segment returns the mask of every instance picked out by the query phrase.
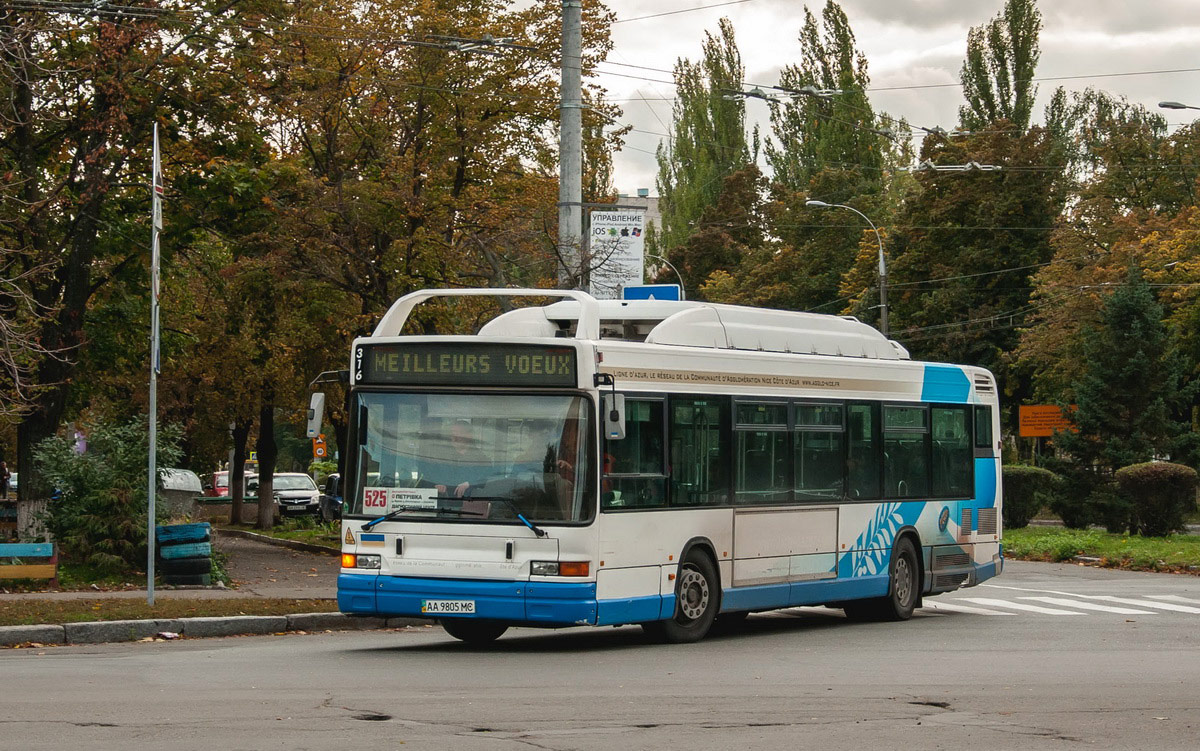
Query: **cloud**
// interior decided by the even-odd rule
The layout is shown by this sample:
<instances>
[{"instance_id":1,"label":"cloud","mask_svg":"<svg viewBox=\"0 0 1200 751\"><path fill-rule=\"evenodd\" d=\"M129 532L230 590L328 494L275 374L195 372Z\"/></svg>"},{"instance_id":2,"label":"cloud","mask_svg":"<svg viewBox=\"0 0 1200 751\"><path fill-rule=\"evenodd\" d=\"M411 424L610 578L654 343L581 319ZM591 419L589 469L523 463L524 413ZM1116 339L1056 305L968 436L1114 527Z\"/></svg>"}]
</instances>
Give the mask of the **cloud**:
<instances>
[{"instance_id":1,"label":"cloud","mask_svg":"<svg viewBox=\"0 0 1200 751\"><path fill-rule=\"evenodd\" d=\"M934 84L957 84L969 28L986 22L1002 9L1004 0L845 0L841 3L868 62L874 107L924 126L954 127L963 95L957 86L921 88ZM1155 0L1151 3L1125 0L1042 0L1043 25L1039 78L1138 72L1200 67L1194 50L1200 47L1200 3L1195 0ZM804 3L785 0L754 0L746 3L615 25L612 34L617 46L609 60L670 70L677 58L699 59L704 32L714 30L721 16L732 19L750 83L761 85L777 83L779 70L799 60L798 32L803 20ZM1158 100L1173 99L1200 106L1200 78L1194 73L1098 77L1040 82L1036 118L1058 84L1075 91L1094 86L1155 108ZM652 155L630 150L616 156L616 186L623 191L652 186L656 167ZM649 6L642 0L607 0L620 19L712 4L714 0L678 0ZM647 97L674 97L673 85L606 76L602 80L614 99L625 99L640 90ZM647 131L666 132L662 125L643 105L626 104L626 120ZM652 152L661 137L631 133L628 144ZM612 71L670 81L670 73L607 67ZM670 101L657 101L651 106L669 125ZM825 2L809 2L808 6L818 16ZM1171 113L1171 122L1186 120L1180 113ZM759 122L765 133L770 127L763 116Z\"/></svg>"}]
</instances>

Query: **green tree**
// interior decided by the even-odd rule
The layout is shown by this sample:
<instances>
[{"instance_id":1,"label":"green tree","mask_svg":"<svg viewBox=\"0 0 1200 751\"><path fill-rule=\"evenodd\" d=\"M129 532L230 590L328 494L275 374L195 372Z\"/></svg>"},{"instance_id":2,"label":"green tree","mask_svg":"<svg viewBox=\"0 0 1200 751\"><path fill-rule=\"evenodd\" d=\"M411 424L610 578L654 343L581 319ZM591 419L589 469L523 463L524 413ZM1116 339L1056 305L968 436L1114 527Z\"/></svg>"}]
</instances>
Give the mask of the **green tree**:
<instances>
[{"instance_id":1,"label":"green tree","mask_svg":"<svg viewBox=\"0 0 1200 751\"><path fill-rule=\"evenodd\" d=\"M722 18L716 35L706 31L700 62L680 58L675 65L676 99L673 109L672 136L667 146L660 145L657 153L658 171L657 183L663 222L647 239L648 251L676 261L676 250L692 233L705 210L716 204L726 178L752 162L745 127L745 103L735 92L741 92L745 71L730 20ZM704 280L687 278L689 283L698 286Z\"/></svg>"},{"instance_id":2,"label":"green tree","mask_svg":"<svg viewBox=\"0 0 1200 751\"><path fill-rule=\"evenodd\" d=\"M1187 425L1177 419L1179 403L1187 401L1195 387L1187 383L1184 362L1171 348L1162 310L1138 268L1130 267L1126 280L1104 300L1098 326L1082 330L1082 352L1085 364L1081 378L1073 385L1077 409L1070 414L1077 431L1056 434L1055 445L1067 453L1077 466L1109 479L1120 468L1170 454Z\"/></svg>"},{"instance_id":3,"label":"green tree","mask_svg":"<svg viewBox=\"0 0 1200 751\"><path fill-rule=\"evenodd\" d=\"M1069 97L1060 90L1047 110L1047 124L1067 165L1058 192L1071 198L1051 238L1053 261L1033 276L1033 325L1023 331L1016 358L1033 379L1034 392L1043 400L1072 399L1071 385L1079 379L1084 360L1080 351L1082 327L1097 324L1105 289L1123 282L1131 262L1140 265L1146 277L1156 284L1171 285L1194 280L1191 243L1196 181L1200 174L1195 151L1200 145L1200 129L1193 125L1168 135L1166 121L1159 115L1129 101L1089 89ZM1189 295L1186 287L1158 287L1160 300L1174 317Z\"/></svg>"},{"instance_id":4,"label":"green tree","mask_svg":"<svg viewBox=\"0 0 1200 751\"><path fill-rule=\"evenodd\" d=\"M782 68L779 89L794 94L788 100L770 102L772 131L764 149L775 176L759 215L764 226L758 233L774 240L750 249L739 269L712 282L704 294L721 301L841 313L847 297L859 298L860 289L850 296L841 293L844 277L854 266L860 243L868 240L876 249L874 232L851 214L828 213L805 206L809 198L856 205L877 222L884 224L893 210L884 192L889 168L897 166L908 142L886 126L895 122L885 114L875 115L865 91L869 85L866 57L858 50L847 16L835 2L827 2L819 20L806 8L805 21L799 33L802 55L799 62ZM893 127L908 130L903 121Z\"/></svg>"},{"instance_id":5,"label":"green tree","mask_svg":"<svg viewBox=\"0 0 1200 751\"><path fill-rule=\"evenodd\" d=\"M85 427L88 437L87 451L77 453L74 436L60 435L45 439L35 448L33 469L61 493L47 509L46 527L66 558L105 572L120 573L144 570L147 538L147 487L146 476L148 449L146 417L142 415L123 422L101 419ZM181 432L178 426L164 424L158 435L157 467L175 466L181 456L178 446Z\"/></svg>"},{"instance_id":6,"label":"green tree","mask_svg":"<svg viewBox=\"0 0 1200 751\"><path fill-rule=\"evenodd\" d=\"M1033 128L1014 139L1004 120L999 128L971 136L929 135L923 145L921 159L929 163L959 165L974 163L1003 166L1000 171L917 172L918 191L906 204L896 224L905 230L894 235L888 250L890 279L889 299L894 335L909 348L915 358L976 364L994 370L1006 395L1020 398L1024 382L1011 376L1006 355L1015 347L1019 329L1030 317L1030 274L1052 257L1049 234L1061 210L1054 169L1050 169L1053 142L1045 128Z\"/></svg>"},{"instance_id":7,"label":"green tree","mask_svg":"<svg viewBox=\"0 0 1200 751\"><path fill-rule=\"evenodd\" d=\"M8 249L3 261L5 278L16 282L17 300L30 302L38 348L28 350L23 364L33 405L21 418L17 434L24 497L45 490L32 459L33 446L52 434L72 407L73 391L84 379L77 371L91 305L112 286L126 284L146 262L148 191L140 187L148 182L151 126L156 120L166 127L166 140L199 132L224 135L237 121L238 102L229 96L230 63L248 34L233 19L233 2L215 2L179 16L154 10L144 14L66 9L62 13L11 5L0 9L0 91L7 113L0 125L0 246ZM0 308L13 308L13 298L0 299ZM218 44L210 32L218 25L222 28Z\"/></svg>"},{"instance_id":8,"label":"green tree","mask_svg":"<svg viewBox=\"0 0 1200 751\"><path fill-rule=\"evenodd\" d=\"M846 179L835 199L879 191L888 141L890 118L875 115L866 92L870 82L865 55L857 49L854 35L846 15L837 3L830 0L823 9L821 25L806 6L804 24L800 32L801 62L783 67L780 76L780 89L794 95L784 102L776 100L770 103L771 137L765 144L766 161L773 168L775 183L792 191L811 191L815 177L825 170L834 170ZM810 92L814 90L836 92L823 95Z\"/></svg>"},{"instance_id":9,"label":"green tree","mask_svg":"<svg viewBox=\"0 0 1200 751\"><path fill-rule=\"evenodd\" d=\"M1023 132L1030 124L1037 88L1033 81L1040 55L1039 36L1042 24L1035 0L1006 0L1004 9L987 24L971 28L968 34L966 59L959 74L967 104L959 108L960 125L966 130L980 130L993 126L997 121L1006 120L1011 127Z\"/></svg>"}]
</instances>

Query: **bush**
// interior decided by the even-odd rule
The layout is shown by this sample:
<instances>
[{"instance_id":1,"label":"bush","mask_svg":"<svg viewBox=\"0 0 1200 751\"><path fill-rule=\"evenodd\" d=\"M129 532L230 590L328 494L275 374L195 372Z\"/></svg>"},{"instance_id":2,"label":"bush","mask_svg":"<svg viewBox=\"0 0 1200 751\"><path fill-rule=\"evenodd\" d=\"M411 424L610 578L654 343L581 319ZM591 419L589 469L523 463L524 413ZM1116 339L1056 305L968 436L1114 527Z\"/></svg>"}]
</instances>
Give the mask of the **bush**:
<instances>
[{"instance_id":1,"label":"bush","mask_svg":"<svg viewBox=\"0 0 1200 751\"><path fill-rule=\"evenodd\" d=\"M34 448L34 460L46 485L57 489L44 518L47 528L68 560L84 564L101 573L122 573L145 569L147 528L146 524L148 435L145 417L122 423L103 420L89 427L87 452L76 453L73 437L58 436L45 439ZM158 433L158 466L176 466L182 455L178 447L181 432L174 426L164 426ZM157 507L165 509L165 502Z\"/></svg>"},{"instance_id":2,"label":"bush","mask_svg":"<svg viewBox=\"0 0 1200 751\"><path fill-rule=\"evenodd\" d=\"M1196 491L1198 480L1196 471L1184 465L1162 462L1150 462L1124 467L1116 472L1117 484L1130 505L1131 510L1130 523L1131 530L1141 535L1159 537L1185 529L1185 516L1196 508Z\"/></svg>"},{"instance_id":3,"label":"bush","mask_svg":"<svg viewBox=\"0 0 1200 751\"><path fill-rule=\"evenodd\" d=\"M1048 470L1034 466L1012 465L1003 467L1003 520L1005 529L1026 527L1042 507L1051 505L1061 492L1062 477Z\"/></svg>"}]
</instances>

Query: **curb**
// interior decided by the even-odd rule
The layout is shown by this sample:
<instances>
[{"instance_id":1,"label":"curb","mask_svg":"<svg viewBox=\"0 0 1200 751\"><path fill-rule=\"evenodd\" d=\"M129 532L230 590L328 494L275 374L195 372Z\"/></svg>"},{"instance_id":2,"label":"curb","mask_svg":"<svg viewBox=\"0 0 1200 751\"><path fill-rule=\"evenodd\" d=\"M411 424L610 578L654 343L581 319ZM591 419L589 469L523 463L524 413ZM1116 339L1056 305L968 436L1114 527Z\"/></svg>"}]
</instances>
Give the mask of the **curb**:
<instances>
[{"instance_id":1,"label":"curb","mask_svg":"<svg viewBox=\"0 0 1200 751\"><path fill-rule=\"evenodd\" d=\"M334 556L341 556L341 550L311 543L282 539L238 529L213 528L217 536L226 535L255 541L276 546L283 547L305 552L309 552Z\"/></svg>"},{"instance_id":2,"label":"curb","mask_svg":"<svg viewBox=\"0 0 1200 751\"><path fill-rule=\"evenodd\" d=\"M306 613L276 616L242 616L84 622L61 624L18 626L0 626L0 647L15 647L23 644L62 645L93 644L136 641L165 632L173 632L183 637L202 638L248 635L261 635L332 630L366 630L404 628L431 624L430 619L354 617L338 613Z\"/></svg>"}]
</instances>

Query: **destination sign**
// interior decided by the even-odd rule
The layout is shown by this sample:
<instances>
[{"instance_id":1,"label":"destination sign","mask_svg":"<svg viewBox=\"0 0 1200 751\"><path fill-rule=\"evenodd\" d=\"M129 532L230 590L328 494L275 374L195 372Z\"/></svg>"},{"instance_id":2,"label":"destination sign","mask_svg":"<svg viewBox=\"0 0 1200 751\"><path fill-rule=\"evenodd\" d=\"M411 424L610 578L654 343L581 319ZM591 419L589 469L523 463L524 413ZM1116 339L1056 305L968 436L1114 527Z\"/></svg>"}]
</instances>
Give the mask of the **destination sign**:
<instances>
[{"instance_id":1,"label":"destination sign","mask_svg":"<svg viewBox=\"0 0 1200 751\"><path fill-rule=\"evenodd\" d=\"M413 385L537 386L575 387L577 383L576 351L572 348L513 344L415 343L399 344L360 345L356 351L355 368L355 382L361 384Z\"/></svg>"}]
</instances>

